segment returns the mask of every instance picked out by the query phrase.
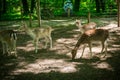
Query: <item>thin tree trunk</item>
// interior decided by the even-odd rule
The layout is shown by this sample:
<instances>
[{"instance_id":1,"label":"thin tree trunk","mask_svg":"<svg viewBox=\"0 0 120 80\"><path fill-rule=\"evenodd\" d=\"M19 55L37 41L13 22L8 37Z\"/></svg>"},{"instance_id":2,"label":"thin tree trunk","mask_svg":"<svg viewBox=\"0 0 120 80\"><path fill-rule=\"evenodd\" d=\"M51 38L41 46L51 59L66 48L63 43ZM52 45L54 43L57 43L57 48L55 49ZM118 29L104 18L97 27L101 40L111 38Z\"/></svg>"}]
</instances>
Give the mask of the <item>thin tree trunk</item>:
<instances>
[{"instance_id":1,"label":"thin tree trunk","mask_svg":"<svg viewBox=\"0 0 120 80\"><path fill-rule=\"evenodd\" d=\"M3 0L0 0L0 19L2 17L3 9Z\"/></svg>"},{"instance_id":2,"label":"thin tree trunk","mask_svg":"<svg viewBox=\"0 0 120 80\"><path fill-rule=\"evenodd\" d=\"M37 0L37 9L38 21L39 27L41 27L41 19L40 6L40 0Z\"/></svg>"},{"instance_id":3,"label":"thin tree trunk","mask_svg":"<svg viewBox=\"0 0 120 80\"><path fill-rule=\"evenodd\" d=\"M23 20L23 8L22 1L20 0L20 10L21 16L21 20Z\"/></svg>"},{"instance_id":4,"label":"thin tree trunk","mask_svg":"<svg viewBox=\"0 0 120 80\"><path fill-rule=\"evenodd\" d=\"M32 27L32 13L29 13L29 27Z\"/></svg>"},{"instance_id":5,"label":"thin tree trunk","mask_svg":"<svg viewBox=\"0 0 120 80\"><path fill-rule=\"evenodd\" d=\"M118 10L118 27L120 27L120 0L117 0Z\"/></svg>"},{"instance_id":6,"label":"thin tree trunk","mask_svg":"<svg viewBox=\"0 0 120 80\"><path fill-rule=\"evenodd\" d=\"M35 0L31 0L31 6L30 11L32 14L35 7L35 3L36 4Z\"/></svg>"},{"instance_id":7,"label":"thin tree trunk","mask_svg":"<svg viewBox=\"0 0 120 80\"><path fill-rule=\"evenodd\" d=\"M22 0L23 7L23 11L26 16L29 12L29 8L27 0Z\"/></svg>"},{"instance_id":8,"label":"thin tree trunk","mask_svg":"<svg viewBox=\"0 0 120 80\"><path fill-rule=\"evenodd\" d=\"M3 0L2 8L2 12L3 14L7 12L7 5L6 0Z\"/></svg>"},{"instance_id":9,"label":"thin tree trunk","mask_svg":"<svg viewBox=\"0 0 120 80\"><path fill-rule=\"evenodd\" d=\"M103 13L105 10L105 0L100 0L101 2L101 7Z\"/></svg>"},{"instance_id":10,"label":"thin tree trunk","mask_svg":"<svg viewBox=\"0 0 120 80\"><path fill-rule=\"evenodd\" d=\"M96 6L96 12L99 13L100 11L100 1L99 0L95 0Z\"/></svg>"},{"instance_id":11,"label":"thin tree trunk","mask_svg":"<svg viewBox=\"0 0 120 80\"><path fill-rule=\"evenodd\" d=\"M90 17L91 15L89 10L88 15L88 24L90 21Z\"/></svg>"},{"instance_id":12,"label":"thin tree trunk","mask_svg":"<svg viewBox=\"0 0 120 80\"><path fill-rule=\"evenodd\" d=\"M74 7L74 11L77 11L75 12L79 11L80 3L81 0L75 0Z\"/></svg>"}]
</instances>

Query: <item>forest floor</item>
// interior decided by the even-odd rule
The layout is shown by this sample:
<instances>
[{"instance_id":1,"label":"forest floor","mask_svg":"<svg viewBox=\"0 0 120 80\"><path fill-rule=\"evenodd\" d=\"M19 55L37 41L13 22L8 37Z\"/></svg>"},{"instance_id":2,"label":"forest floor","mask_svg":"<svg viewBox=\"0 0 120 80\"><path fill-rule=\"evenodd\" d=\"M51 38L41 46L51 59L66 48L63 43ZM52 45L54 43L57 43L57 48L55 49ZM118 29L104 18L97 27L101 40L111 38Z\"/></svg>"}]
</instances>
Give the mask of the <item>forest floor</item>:
<instances>
[{"instance_id":1,"label":"forest floor","mask_svg":"<svg viewBox=\"0 0 120 80\"><path fill-rule=\"evenodd\" d=\"M99 57L99 54L101 49L101 45L98 43L94 43L93 45L92 52L93 50L93 55L92 59L89 59L89 51L88 46L85 50L83 57L79 59L79 58L81 54L83 45L82 47L81 45L78 51L77 50L77 55L75 58L75 60L71 60L71 51L74 47L78 39L80 34L78 29L75 25L75 19L74 18L70 19L42 20L42 24L46 24L51 26L54 30L52 33L53 44L53 48L52 49L46 48L48 49L43 49L44 43L44 39L40 40L38 53L34 53L34 46L32 43L32 39L28 35L23 32L17 34L17 51L18 57L8 56L6 56L2 55L2 48L0 51L0 79L3 80L54 80L120 80L120 32L120 28L118 27L117 26L117 22L115 18L100 18L90 19L98 24L98 27L104 28L109 30L110 34L108 42L108 53L106 57ZM14 27L20 25L20 21L1 21L0 23L1 29L8 29L12 27L12 28L16 29L18 28ZM37 24L37 20L34 20L32 26L33 24L33 26ZM84 24L85 23L85 19L82 19Z\"/></svg>"}]
</instances>

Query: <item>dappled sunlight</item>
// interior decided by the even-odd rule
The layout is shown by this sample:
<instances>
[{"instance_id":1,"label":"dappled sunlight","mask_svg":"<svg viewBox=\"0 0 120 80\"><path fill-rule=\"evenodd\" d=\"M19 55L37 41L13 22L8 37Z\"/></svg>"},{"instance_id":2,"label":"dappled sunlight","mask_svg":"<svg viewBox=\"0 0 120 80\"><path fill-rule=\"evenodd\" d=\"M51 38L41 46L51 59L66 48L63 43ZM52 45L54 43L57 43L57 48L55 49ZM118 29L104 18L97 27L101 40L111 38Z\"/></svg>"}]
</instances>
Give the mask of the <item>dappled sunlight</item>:
<instances>
[{"instance_id":1,"label":"dappled sunlight","mask_svg":"<svg viewBox=\"0 0 120 80\"><path fill-rule=\"evenodd\" d=\"M94 66L93 64L94 68L105 69L113 71L113 69L111 65L106 62L101 62L99 63L95 65Z\"/></svg>"},{"instance_id":2,"label":"dappled sunlight","mask_svg":"<svg viewBox=\"0 0 120 80\"><path fill-rule=\"evenodd\" d=\"M101 27L99 28L108 29L112 29L117 27L117 24L111 23L109 24Z\"/></svg>"},{"instance_id":3,"label":"dappled sunlight","mask_svg":"<svg viewBox=\"0 0 120 80\"><path fill-rule=\"evenodd\" d=\"M70 38L71 39L62 38L61 39L57 39L56 42L58 43L67 44L71 44L72 42L72 44L76 42L75 40Z\"/></svg>"},{"instance_id":4,"label":"dappled sunlight","mask_svg":"<svg viewBox=\"0 0 120 80\"><path fill-rule=\"evenodd\" d=\"M66 62L65 60L57 59L43 59L45 60L41 59L37 59L34 63L30 63L26 65L26 63L24 62L19 63L18 66L19 68L13 71L13 73L18 75L19 74L29 72L31 72L35 74L40 73L44 73L55 72L70 73L78 71L77 70L75 67L77 66L75 64L77 63Z\"/></svg>"},{"instance_id":5,"label":"dappled sunlight","mask_svg":"<svg viewBox=\"0 0 120 80\"><path fill-rule=\"evenodd\" d=\"M90 51L88 45L86 48L82 57L83 58L80 58L83 50L83 45L81 45L77 51L77 53L75 59L76 60L71 60L72 54L71 56L71 51L75 46L76 43L79 38L80 35L79 30L74 24L74 20L69 20L65 19L67 20L42 20L42 24L47 24L51 26L56 29L52 32L53 46L52 50L51 48L50 50L49 45L47 49L43 49L44 45L44 40L40 40L38 48L38 53L35 54L34 52L35 48L31 38L27 35L23 34L19 34L18 37L18 41L17 45L18 57L15 59L11 59L13 58L2 60L3 64L1 70L6 74L7 70L12 66L13 68L8 72L10 76L24 76L24 74L26 74L25 77L28 76L33 77L40 76L42 74L46 77L50 77L55 75L60 76L66 75L72 77L76 76L80 76L81 78L81 74L86 80L86 77L90 76L96 76L100 77L107 73L111 74L111 72L117 71L116 68L119 69L118 67L119 67L118 63L119 57L120 45L119 41L120 35L119 31L120 31L117 27L115 22L114 22L107 21L102 23L109 24L101 28L109 29L111 35L108 41L108 55L107 53L106 57L101 57L105 54L103 53L101 53L101 45L97 42L98 43L93 43L92 52L93 52L92 56L94 57L90 58ZM36 19L32 25L36 26L37 25L37 21ZM4 62L5 60L7 61L8 59L8 62ZM12 25L15 26L17 25ZM30 73L31 75L28 74ZM70 76L73 75L75 76ZM117 68L116 66L117 64Z\"/></svg>"},{"instance_id":6,"label":"dappled sunlight","mask_svg":"<svg viewBox=\"0 0 120 80\"><path fill-rule=\"evenodd\" d=\"M61 26L59 25L63 26L74 25L75 24L75 20L51 20L52 23L56 23L57 21L57 25L55 26Z\"/></svg>"},{"instance_id":7,"label":"dappled sunlight","mask_svg":"<svg viewBox=\"0 0 120 80\"><path fill-rule=\"evenodd\" d=\"M69 19L71 20L66 19L63 19L59 20L43 20L41 21L42 25L48 25L53 27L56 26L63 26L74 25L75 21L76 20ZM34 25L32 26L36 26L38 25L34 23L37 23L37 20L34 20L33 23Z\"/></svg>"},{"instance_id":8,"label":"dappled sunlight","mask_svg":"<svg viewBox=\"0 0 120 80\"><path fill-rule=\"evenodd\" d=\"M18 46L17 48L18 50L22 50L26 52L34 51L35 49L35 47L32 41L28 41L23 45L25 46ZM44 47L42 43L41 45L39 42L38 49L42 49Z\"/></svg>"},{"instance_id":9,"label":"dappled sunlight","mask_svg":"<svg viewBox=\"0 0 120 80\"><path fill-rule=\"evenodd\" d=\"M25 51L25 52L29 52L34 50L36 48L32 47L18 47L18 49L21 49Z\"/></svg>"},{"instance_id":10,"label":"dappled sunlight","mask_svg":"<svg viewBox=\"0 0 120 80\"><path fill-rule=\"evenodd\" d=\"M34 50L35 49L34 46L20 46L22 47L17 47L18 50L22 50L26 52L29 52Z\"/></svg>"}]
</instances>

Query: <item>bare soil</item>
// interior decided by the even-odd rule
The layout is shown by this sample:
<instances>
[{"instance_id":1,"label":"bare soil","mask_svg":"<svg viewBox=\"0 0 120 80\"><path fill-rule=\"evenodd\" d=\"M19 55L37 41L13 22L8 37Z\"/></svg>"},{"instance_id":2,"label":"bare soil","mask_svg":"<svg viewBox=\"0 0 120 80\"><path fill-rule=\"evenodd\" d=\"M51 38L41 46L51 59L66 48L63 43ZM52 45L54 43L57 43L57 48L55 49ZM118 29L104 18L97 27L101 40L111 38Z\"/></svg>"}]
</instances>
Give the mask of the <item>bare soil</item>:
<instances>
[{"instance_id":1,"label":"bare soil","mask_svg":"<svg viewBox=\"0 0 120 80\"><path fill-rule=\"evenodd\" d=\"M92 51L93 49L93 55L92 59L89 59L89 51L88 46L85 50L84 54L82 58L79 58L81 54L83 45L81 45L77 53L76 59L75 60L71 60L71 51L74 47L78 39L80 34L78 29L77 28L74 24L74 19L54 20L44 20L43 19L42 24L46 24L51 26L54 30L55 29L52 33L53 43L53 48L49 50L49 45L47 49L43 49L44 45L44 39L41 39L39 43L39 48L38 53L34 53L34 46L32 43L32 39L28 35L23 32L17 34L18 38L17 43L17 51L18 57L2 55L2 48L0 51L1 52L0 57L0 79L3 80L120 80L120 76L119 78L120 72L120 29L118 26L117 28L117 23L115 19L111 19L109 20L104 18L101 18L97 19L93 19L93 21L100 20L97 22L98 26L101 26L102 28L109 29L110 35L108 42L108 53L106 57L99 57L99 54L101 50L101 45L98 43L94 43L93 46ZM1 26L2 24L2 29L9 29L8 27L10 26L15 29L18 29L12 25L20 25L20 22L14 22L10 21L12 22L0 22ZM34 20L33 25L38 24ZM6 28L5 24L6 25L8 26ZM103 55L105 54L100 54Z\"/></svg>"}]
</instances>

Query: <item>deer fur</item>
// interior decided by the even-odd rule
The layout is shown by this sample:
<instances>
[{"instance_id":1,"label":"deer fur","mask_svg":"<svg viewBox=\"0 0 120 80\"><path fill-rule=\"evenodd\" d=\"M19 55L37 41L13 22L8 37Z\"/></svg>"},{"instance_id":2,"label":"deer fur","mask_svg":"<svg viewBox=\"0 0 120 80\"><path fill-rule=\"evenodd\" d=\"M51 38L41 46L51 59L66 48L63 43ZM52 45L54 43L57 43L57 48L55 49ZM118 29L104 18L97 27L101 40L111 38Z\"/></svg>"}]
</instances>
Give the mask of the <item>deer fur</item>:
<instances>
[{"instance_id":1,"label":"deer fur","mask_svg":"<svg viewBox=\"0 0 120 80\"><path fill-rule=\"evenodd\" d=\"M72 59L74 59L77 53L77 51L80 45L83 44L84 44L83 52L82 53L81 57L82 57L86 46L84 45L87 44L89 45L90 52L90 54L91 52L90 57L92 57L92 42L96 41L100 41L102 45L102 49L101 52L102 54L105 47L105 57L107 53L107 39L109 35L109 31L104 29L90 29L92 30L88 30L83 33L77 42L74 48L71 53L72 55Z\"/></svg>"},{"instance_id":2,"label":"deer fur","mask_svg":"<svg viewBox=\"0 0 120 80\"><path fill-rule=\"evenodd\" d=\"M84 33L86 30L95 29L97 24L95 22L91 22L83 25L82 26L81 21L76 19L75 23L76 25L79 29L81 33Z\"/></svg>"},{"instance_id":3,"label":"deer fur","mask_svg":"<svg viewBox=\"0 0 120 80\"><path fill-rule=\"evenodd\" d=\"M0 40L2 44L3 52L4 55L6 52L10 55L11 53L12 55L12 51L14 51L14 55L17 56L16 52L17 54L16 47L16 42L17 38L16 33L12 30L4 30L0 31Z\"/></svg>"},{"instance_id":4,"label":"deer fur","mask_svg":"<svg viewBox=\"0 0 120 80\"><path fill-rule=\"evenodd\" d=\"M23 26L24 30L33 40L35 48L35 53L39 52L38 51L38 45L39 39L44 38L45 38L45 47L43 48L47 48L47 45L49 41L50 43L50 48L52 48L52 41L51 32L54 30L49 26L41 28L35 28L34 30L26 26L28 25L24 23Z\"/></svg>"}]
</instances>

